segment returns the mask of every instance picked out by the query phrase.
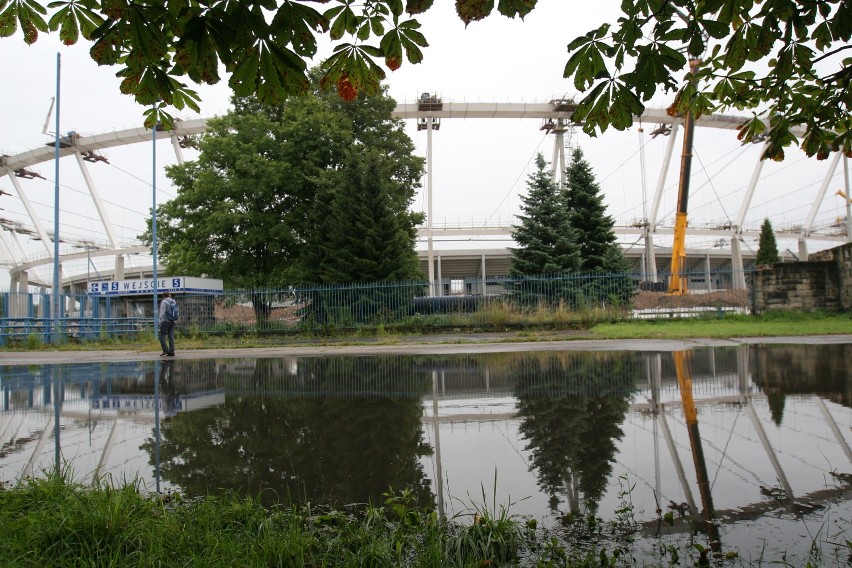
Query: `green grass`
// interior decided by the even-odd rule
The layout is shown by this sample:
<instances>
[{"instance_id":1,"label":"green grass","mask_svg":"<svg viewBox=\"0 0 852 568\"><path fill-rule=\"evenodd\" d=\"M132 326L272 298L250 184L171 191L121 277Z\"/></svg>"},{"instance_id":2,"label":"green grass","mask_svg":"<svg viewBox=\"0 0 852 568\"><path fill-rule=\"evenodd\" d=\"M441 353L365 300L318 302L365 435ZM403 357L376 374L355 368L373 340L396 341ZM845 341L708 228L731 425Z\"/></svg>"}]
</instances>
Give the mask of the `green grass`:
<instances>
[{"instance_id":1,"label":"green grass","mask_svg":"<svg viewBox=\"0 0 852 568\"><path fill-rule=\"evenodd\" d=\"M650 556L636 548L637 525L632 518L632 508L609 522L590 515L579 515L551 529L539 528L534 520L517 516L502 507L474 505L451 519L441 519L434 510L415 507L412 492L387 492L383 504L348 505L344 510L328 510L307 506L263 508L258 500L234 496L186 498L176 494L143 494L135 482L115 486L102 480L91 487L74 483L67 472L26 479L14 487L0 487L0 566L12 568L79 567L325 567L471 567L526 566L539 568L611 566L709 566L698 533L678 543L660 542ZM822 566L851 557L852 542L845 541L828 557L811 553L807 566ZM757 561L744 561L735 550L726 550L715 565L744 566L775 564L763 553ZM815 548L829 541L814 539ZM782 565L794 566L785 557Z\"/></svg>"},{"instance_id":2,"label":"green grass","mask_svg":"<svg viewBox=\"0 0 852 568\"><path fill-rule=\"evenodd\" d=\"M468 526L440 520L434 511L413 508L411 493L387 494L387 501L379 506L363 506L344 511L315 510L309 507L264 509L256 500L234 497L186 499L173 495L142 495L134 483L116 487L102 482L92 489L71 482L66 474L49 474L45 478L29 479L16 487L0 490L0 567L139 566L256 567L265 566L368 566L373 567L422 566L474 567L505 564L504 559L530 558L534 565L546 566L544 554L552 555L552 548L540 553L539 534L523 529L524 524L505 515L495 520L483 515Z\"/></svg>"},{"instance_id":3,"label":"green grass","mask_svg":"<svg viewBox=\"0 0 852 568\"><path fill-rule=\"evenodd\" d=\"M852 334L852 314L805 313L797 312L771 312L761 317L730 315L719 318L712 317L691 319L632 321L599 324L592 326L589 330L596 339L666 339L763 337Z\"/></svg>"},{"instance_id":4,"label":"green grass","mask_svg":"<svg viewBox=\"0 0 852 568\"><path fill-rule=\"evenodd\" d=\"M297 344L308 345L354 345L367 343L381 345L396 344L406 339L415 342L418 335L453 334L452 343L464 343L464 334L478 332L498 332L506 334L499 341L513 342L553 340L553 331L576 330L578 339L668 339L761 337L852 334L852 313L813 313L778 311L759 316L727 315L720 317L713 315L697 318L645 320L618 319L617 314L603 310L579 313L558 309L549 312L539 309L526 314L512 310L503 313L496 305L480 313L430 316L396 325L362 326L353 330L327 330L325 335L306 333L278 333L206 334L196 329L179 331L177 339L180 349L231 349L272 347ZM70 351L101 350L126 350L155 353L161 349L153 332L143 332L134 337L122 337L79 343L69 342L53 345L31 339L5 347L1 350L66 350Z\"/></svg>"}]
</instances>

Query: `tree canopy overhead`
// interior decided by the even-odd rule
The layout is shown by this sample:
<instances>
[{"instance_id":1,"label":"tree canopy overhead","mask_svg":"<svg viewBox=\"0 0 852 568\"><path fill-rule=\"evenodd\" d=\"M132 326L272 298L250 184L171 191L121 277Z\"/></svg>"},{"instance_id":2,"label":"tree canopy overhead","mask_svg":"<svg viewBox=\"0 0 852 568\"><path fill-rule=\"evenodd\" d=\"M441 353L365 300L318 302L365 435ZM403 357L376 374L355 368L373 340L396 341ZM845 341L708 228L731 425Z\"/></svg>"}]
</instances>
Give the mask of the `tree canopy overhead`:
<instances>
[{"instance_id":1,"label":"tree canopy overhead","mask_svg":"<svg viewBox=\"0 0 852 568\"><path fill-rule=\"evenodd\" d=\"M673 94L672 115L691 111L696 115L729 109L753 112L753 117L743 123L738 136L745 142L768 139L764 156L782 160L785 147L799 144L807 154L823 158L836 149L852 155L850 79L852 75L852 4L846 0L638 0L621 3L622 16L570 41L564 74L583 95L572 117L590 134L627 127L657 92ZM341 97L350 101L360 92L377 93L386 69L395 70L405 62L420 63L428 43L415 16L432 8L433 0L375 0L359 3L349 0L57 0L0 0L0 37L13 36L20 27L25 42L34 43L41 32L56 32L68 46L83 38L92 41L91 56L100 65L117 65L122 91L149 108L145 124L172 123L167 107L198 109L199 96L183 81L216 84L224 71L236 96L254 95L266 104L277 104L287 96L309 90L308 63L317 53L318 38L328 36L335 46L334 54L323 62L323 85L333 85ZM457 15L465 24L484 19L496 10L505 17L524 17L535 8L537 0L456 0ZM693 76L688 73L687 59L703 60ZM797 128L805 131L801 138L794 136Z\"/></svg>"},{"instance_id":2,"label":"tree canopy overhead","mask_svg":"<svg viewBox=\"0 0 852 568\"><path fill-rule=\"evenodd\" d=\"M576 88L585 94L573 116L589 134L611 126L622 129L632 124L633 116L642 113L645 103L658 92L677 92L668 113L675 115L692 111L695 117L725 109L750 110L754 116L740 127L739 138L746 143L767 139L764 157L783 159L783 148L798 143L809 156L827 157L829 151L841 150L852 156L850 107L852 103L850 80L852 76L852 3L844 0L640 0L622 3L623 15L614 26L608 22L571 42L564 77L571 77ZM692 77L687 69L688 59L701 61ZM795 138L792 131L798 127L806 131L800 141Z\"/></svg>"}]
</instances>

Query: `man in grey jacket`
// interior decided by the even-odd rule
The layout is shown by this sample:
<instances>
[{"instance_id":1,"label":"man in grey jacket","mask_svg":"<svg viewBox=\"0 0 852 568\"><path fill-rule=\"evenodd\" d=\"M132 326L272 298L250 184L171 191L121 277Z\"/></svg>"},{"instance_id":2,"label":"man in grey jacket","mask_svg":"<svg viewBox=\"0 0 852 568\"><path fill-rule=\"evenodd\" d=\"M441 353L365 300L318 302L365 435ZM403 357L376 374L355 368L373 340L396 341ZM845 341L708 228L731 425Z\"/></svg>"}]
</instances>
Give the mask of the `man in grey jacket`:
<instances>
[{"instance_id":1,"label":"man in grey jacket","mask_svg":"<svg viewBox=\"0 0 852 568\"><path fill-rule=\"evenodd\" d=\"M175 322L168 317L169 306L176 301L171 297L170 292L163 292L163 298L159 307L159 331L158 335L162 350L161 356L175 356L174 335Z\"/></svg>"}]
</instances>

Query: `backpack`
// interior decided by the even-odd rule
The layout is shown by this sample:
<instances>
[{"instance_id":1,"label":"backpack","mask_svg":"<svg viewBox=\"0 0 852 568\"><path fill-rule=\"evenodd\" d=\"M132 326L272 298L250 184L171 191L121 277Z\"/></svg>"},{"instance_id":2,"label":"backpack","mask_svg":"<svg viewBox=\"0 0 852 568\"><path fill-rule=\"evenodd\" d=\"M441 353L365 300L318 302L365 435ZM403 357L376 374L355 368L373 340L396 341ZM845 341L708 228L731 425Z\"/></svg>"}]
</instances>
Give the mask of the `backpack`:
<instances>
[{"instance_id":1,"label":"backpack","mask_svg":"<svg viewBox=\"0 0 852 568\"><path fill-rule=\"evenodd\" d=\"M169 298L169 301L166 310L166 316L167 320L173 322L179 320L179 309L177 303L174 299Z\"/></svg>"}]
</instances>

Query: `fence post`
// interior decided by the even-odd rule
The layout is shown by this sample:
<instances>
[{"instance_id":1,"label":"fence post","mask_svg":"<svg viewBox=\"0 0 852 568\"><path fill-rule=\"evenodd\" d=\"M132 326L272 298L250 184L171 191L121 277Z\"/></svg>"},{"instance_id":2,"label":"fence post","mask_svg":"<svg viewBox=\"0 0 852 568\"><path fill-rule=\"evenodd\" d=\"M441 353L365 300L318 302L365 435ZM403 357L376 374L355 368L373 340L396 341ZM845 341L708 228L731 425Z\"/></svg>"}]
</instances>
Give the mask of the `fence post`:
<instances>
[{"instance_id":1,"label":"fence post","mask_svg":"<svg viewBox=\"0 0 852 568\"><path fill-rule=\"evenodd\" d=\"M43 318L39 323L44 322L44 327L41 331L41 333L44 337L44 343L51 343L51 337L52 327L51 325L53 313L53 295L45 292L41 294L41 306Z\"/></svg>"}]
</instances>

